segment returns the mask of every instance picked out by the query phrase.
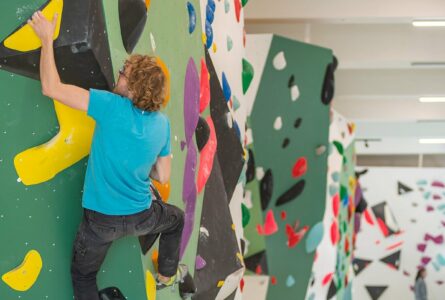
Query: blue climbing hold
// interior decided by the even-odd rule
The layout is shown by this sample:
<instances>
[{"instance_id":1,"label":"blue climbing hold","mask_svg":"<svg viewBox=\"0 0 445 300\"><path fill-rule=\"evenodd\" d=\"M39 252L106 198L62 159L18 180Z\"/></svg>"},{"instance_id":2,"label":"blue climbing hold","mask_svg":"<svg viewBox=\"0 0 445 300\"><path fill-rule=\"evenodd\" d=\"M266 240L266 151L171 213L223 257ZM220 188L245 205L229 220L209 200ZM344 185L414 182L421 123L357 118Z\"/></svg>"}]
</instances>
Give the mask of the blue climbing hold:
<instances>
[{"instance_id":1,"label":"blue climbing hold","mask_svg":"<svg viewBox=\"0 0 445 300\"><path fill-rule=\"evenodd\" d=\"M289 275L286 280L286 286L289 287L293 287L291 286L295 285L295 280L293 276L291 275Z\"/></svg>"},{"instance_id":2,"label":"blue climbing hold","mask_svg":"<svg viewBox=\"0 0 445 300\"><path fill-rule=\"evenodd\" d=\"M323 222L318 223L312 227L307 236L305 247L307 253L311 253L314 252L322 240L324 232Z\"/></svg>"},{"instance_id":3,"label":"blue climbing hold","mask_svg":"<svg viewBox=\"0 0 445 300\"><path fill-rule=\"evenodd\" d=\"M212 10L212 9L208 4L206 7L206 20L211 24L213 23L214 19L214 10Z\"/></svg>"},{"instance_id":4,"label":"blue climbing hold","mask_svg":"<svg viewBox=\"0 0 445 300\"><path fill-rule=\"evenodd\" d=\"M216 6L214 0L208 0L207 4L211 9L214 13L215 12Z\"/></svg>"},{"instance_id":5,"label":"blue climbing hold","mask_svg":"<svg viewBox=\"0 0 445 300\"><path fill-rule=\"evenodd\" d=\"M205 24L206 38L206 48L208 49L212 46L213 42L213 30L211 25L207 20Z\"/></svg>"},{"instance_id":6,"label":"blue climbing hold","mask_svg":"<svg viewBox=\"0 0 445 300\"><path fill-rule=\"evenodd\" d=\"M190 34L193 33L196 27L196 14L195 10L193 6L190 2L187 2L187 5L189 17L189 32Z\"/></svg>"},{"instance_id":7,"label":"blue climbing hold","mask_svg":"<svg viewBox=\"0 0 445 300\"><path fill-rule=\"evenodd\" d=\"M231 89L227 80L225 73L223 71L222 76L222 85L224 96L227 102L228 101L229 101L231 97Z\"/></svg>"}]
</instances>

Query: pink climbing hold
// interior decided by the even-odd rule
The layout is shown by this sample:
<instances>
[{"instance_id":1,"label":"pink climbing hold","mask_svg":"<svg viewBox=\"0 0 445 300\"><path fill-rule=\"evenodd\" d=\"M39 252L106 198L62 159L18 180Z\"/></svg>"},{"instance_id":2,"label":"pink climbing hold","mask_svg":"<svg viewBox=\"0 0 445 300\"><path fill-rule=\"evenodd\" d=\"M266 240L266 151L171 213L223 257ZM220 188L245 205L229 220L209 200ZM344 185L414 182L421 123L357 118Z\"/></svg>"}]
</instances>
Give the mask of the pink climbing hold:
<instances>
[{"instance_id":1,"label":"pink climbing hold","mask_svg":"<svg viewBox=\"0 0 445 300\"><path fill-rule=\"evenodd\" d=\"M424 252L427 246L426 244L418 244L417 247L418 251L423 252Z\"/></svg>"},{"instance_id":2,"label":"pink climbing hold","mask_svg":"<svg viewBox=\"0 0 445 300\"><path fill-rule=\"evenodd\" d=\"M332 278L334 273L332 272L330 273L329 273L326 275L324 277L322 281L322 286L324 286L331 281Z\"/></svg>"},{"instance_id":3,"label":"pink climbing hold","mask_svg":"<svg viewBox=\"0 0 445 300\"><path fill-rule=\"evenodd\" d=\"M424 266L428 264L431 260L431 257L430 257L424 256L426 257L422 257L421 261Z\"/></svg>"},{"instance_id":4,"label":"pink climbing hold","mask_svg":"<svg viewBox=\"0 0 445 300\"><path fill-rule=\"evenodd\" d=\"M445 184L443 182L437 181L433 181L431 185L434 187L443 188L445 188Z\"/></svg>"},{"instance_id":5,"label":"pink climbing hold","mask_svg":"<svg viewBox=\"0 0 445 300\"><path fill-rule=\"evenodd\" d=\"M201 59L200 90L200 97L199 112L201 113L206 109L210 102L210 92L209 73L204 59Z\"/></svg>"},{"instance_id":6,"label":"pink climbing hold","mask_svg":"<svg viewBox=\"0 0 445 300\"><path fill-rule=\"evenodd\" d=\"M278 226L277 224L272 210L269 210L266 215L264 225L262 225L258 224L257 227L258 234L263 235L271 235L277 232L278 230Z\"/></svg>"},{"instance_id":7,"label":"pink climbing hold","mask_svg":"<svg viewBox=\"0 0 445 300\"><path fill-rule=\"evenodd\" d=\"M427 241L432 241L436 244L443 244L444 239L443 236L444 235L433 236L427 233L426 235L425 233L424 240Z\"/></svg>"},{"instance_id":8,"label":"pink climbing hold","mask_svg":"<svg viewBox=\"0 0 445 300\"><path fill-rule=\"evenodd\" d=\"M214 124L210 116L208 116L206 120L209 127L210 131L209 139L204 147L201 152L200 157L198 174L197 179L197 192L200 193L203 189L209 177L213 167L213 162L217 147L217 141L215 129Z\"/></svg>"},{"instance_id":9,"label":"pink climbing hold","mask_svg":"<svg viewBox=\"0 0 445 300\"><path fill-rule=\"evenodd\" d=\"M292 170L292 175L295 179L296 178L303 176L307 171L307 162L306 158L302 157L296 161L296 162Z\"/></svg>"}]
</instances>

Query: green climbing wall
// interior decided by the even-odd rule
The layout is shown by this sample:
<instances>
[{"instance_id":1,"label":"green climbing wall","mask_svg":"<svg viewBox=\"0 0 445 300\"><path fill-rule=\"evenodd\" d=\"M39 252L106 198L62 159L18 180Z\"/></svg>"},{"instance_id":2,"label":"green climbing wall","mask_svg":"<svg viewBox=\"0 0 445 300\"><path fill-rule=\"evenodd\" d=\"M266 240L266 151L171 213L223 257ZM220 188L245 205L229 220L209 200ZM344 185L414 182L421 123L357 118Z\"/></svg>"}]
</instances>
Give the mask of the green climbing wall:
<instances>
[{"instance_id":1,"label":"green climbing wall","mask_svg":"<svg viewBox=\"0 0 445 300\"><path fill-rule=\"evenodd\" d=\"M72 299L72 292L69 269L72 243L81 217L81 205L82 189L87 159L84 159L47 182L28 187L18 182L13 163L14 156L25 149L44 143L57 134L58 126L52 101L41 94L40 82L4 71L0 71L0 172L0 236L3 242L0 252L0 275L20 265L27 251L37 249L43 258L43 268L34 286L27 292L16 292L0 281L0 294L2 299ZM180 141L184 139L183 98L185 72L188 60L192 56L197 66L204 55L202 44L199 17L194 33L188 34L189 18L186 1L152 1L148 14L148 21L134 52L145 54L156 54L164 60L171 73L171 100L165 111L171 120L172 132L173 170L170 203L182 206L182 183L185 155L180 149ZM142 258L137 238L127 238L114 244L100 273L98 279L100 287L118 286L128 299L145 299L144 267L152 270L151 255ZM3 39L43 4L45 0L19 0L0 3L0 38ZM114 74L120 68L127 55L123 47L120 32L117 0L103 0ZM199 225L195 229L183 259L189 265L194 265ZM180 299L168 291L158 295L158 299ZM195 221L199 222L202 201L198 198ZM190 1L199 16L199 0Z\"/></svg>"},{"instance_id":2,"label":"green climbing wall","mask_svg":"<svg viewBox=\"0 0 445 300\"><path fill-rule=\"evenodd\" d=\"M329 105L322 104L321 95L326 68L332 61L332 54L329 50L273 35L258 90L250 117L250 124L253 134L255 173L260 181L257 185L260 191L251 195L256 198L252 200L253 207L263 202L263 223L267 212L272 211L278 227L278 231L265 237L265 244L268 272L271 278L267 299L304 299L311 272L315 252L307 253L305 249L305 237L294 247L287 247L288 238L285 227L287 223L297 234L305 225L310 229L322 220L324 212L326 184L328 136L329 128ZM246 229L246 239L254 241L254 247L249 250L249 255L261 250L261 239L253 228L260 224L253 222ZM281 196L298 183L300 187L292 200L278 206L276 202ZM297 176L292 176L293 167L299 159L306 159L307 171L303 171ZM270 200L266 202L257 198L263 192L271 192ZM271 173L273 184L264 182L269 169ZM299 221L299 227L295 226Z\"/></svg>"}]
</instances>

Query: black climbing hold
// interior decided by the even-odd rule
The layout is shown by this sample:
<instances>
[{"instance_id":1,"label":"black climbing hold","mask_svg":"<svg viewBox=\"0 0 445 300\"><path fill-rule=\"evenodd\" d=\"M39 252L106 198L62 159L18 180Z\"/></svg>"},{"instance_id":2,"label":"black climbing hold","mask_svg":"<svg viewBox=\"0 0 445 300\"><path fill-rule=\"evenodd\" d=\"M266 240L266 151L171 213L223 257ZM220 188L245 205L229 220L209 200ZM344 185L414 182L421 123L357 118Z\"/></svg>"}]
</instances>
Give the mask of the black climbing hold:
<instances>
[{"instance_id":1,"label":"black climbing hold","mask_svg":"<svg viewBox=\"0 0 445 300\"><path fill-rule=\"evenodd\" d=\"M282 148L286 148L289 144L290 142L289 138L285 138L283 141L282 146Z\"/></svg>"},{"instance_id":2,"label":"black climbing hold","mask_svg":"<svg viewBox=\"0 0 445 300\"><path fill-rule=\"evenodd\" d=\"M295 184L288 190L280 196L276 202L276 206L279 206L294 200L295 199L299 196L301 195L304 190L305 184L305 180L301 180Z\"/></svg>"},{"instance_id":3,"label":"black climbing hold","mask_svg":"<svg viewBox=\"0 0 445 300\"><path fill-rule=\"evenodd\" d=\"M126 50L128 54L132 53L144 29L147 19L147 8L144 0L119 0L119 15L121 34L123 43Z\"/></svg>"},{"instance_id":4,"label":"black climbing hold","mask_svg":"<svg viewBox=\"0 0 445 300\"><path fill-rule=\"evenodd\" d=\"M117 287L109 287L99 291L99 295L101 300L126 300L126 298L122 293Z\"/></svg>"},{"instance_id":5,"label":"black climbing hold","mask_svg":"<svg viewBox=\"0 0 445 300\"><path fill-rule=\"evenodd\" d=\"M262 210L265 210L268 206L272 196L273 190L273 176L272 172L269 168L265 173L264 177L261 179L260 186L260 192L261 204Z\"/></svg>"},{"instance_id":6,"label":"black climbing hold","mask_svg":"<svg viewBox=\"0 0 445 300\"><path fill-rule=\"evenodd\" d=\"M302 122L302 118L297 118L294 123L294 127L297 128L299 128L300 127Z\"/></svg>"},{"instance_id":7,"label":"black climbing hold","mask_svg":"<svg viewBox=\"0 0 445 300\"><path fill-rule=\"evenodd\" d=\"M246 182L248 183L254 180L255 176L255 163L253 151L250 148L248 151L249 156L247 164L246 177Z\"/></svg>"},{"instance_id":8,"label":"black climbing hold","mask_svg":"<svg viewBox=\"0 0 445 300\"><path fill-rule=\"evenodd\" d=\"M295 77L296 76L292 75L291 76L289 79L288 83L288 87L290 88L294 85L295 81Z\"/></svg>"},{"instance_id":9,"label":"black climbing hold","mask_svg":"<svg viewBox=\"0 0 445 300\"><path fill-rule=\"evenodd\" d=\"M210 135L210 129L208 124L204 118L200 117L199 118L198 123L195 131L195 135L197 146L199 151L201 151L207 143L209 139Z\"/></svg>"}]
</instances>

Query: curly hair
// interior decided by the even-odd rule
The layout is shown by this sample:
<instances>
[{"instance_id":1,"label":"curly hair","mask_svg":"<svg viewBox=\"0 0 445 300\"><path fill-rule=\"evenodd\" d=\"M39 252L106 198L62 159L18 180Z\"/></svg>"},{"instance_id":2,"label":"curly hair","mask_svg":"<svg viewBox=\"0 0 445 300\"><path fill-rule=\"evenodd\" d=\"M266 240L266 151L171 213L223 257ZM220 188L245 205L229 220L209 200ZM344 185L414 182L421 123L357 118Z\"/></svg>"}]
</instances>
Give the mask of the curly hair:
<instances>
[{"instance_id":1,"label":"curly hair","mask_svg":"<svg viewBox=\"0 0 445 300\"><path fill-rule=\"evenodd\" d=\"M129 57L126 62L126 67L131 68L128 77L128 91L131 93L134 106L145 111L158 111L166 104L168 91L168 78L163 69L161 63L158 58L152 56L135 54Z\"/></svg>"}]
</instances>

